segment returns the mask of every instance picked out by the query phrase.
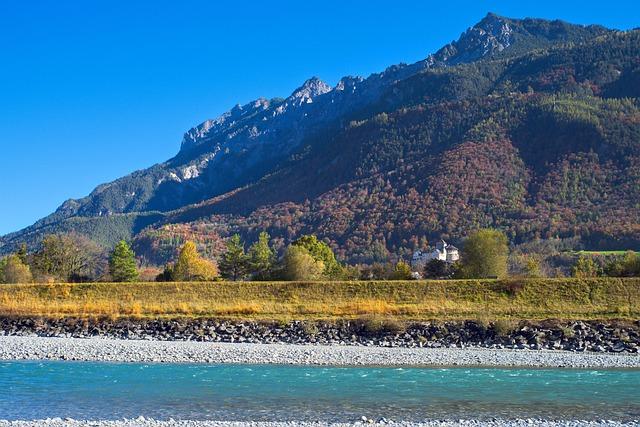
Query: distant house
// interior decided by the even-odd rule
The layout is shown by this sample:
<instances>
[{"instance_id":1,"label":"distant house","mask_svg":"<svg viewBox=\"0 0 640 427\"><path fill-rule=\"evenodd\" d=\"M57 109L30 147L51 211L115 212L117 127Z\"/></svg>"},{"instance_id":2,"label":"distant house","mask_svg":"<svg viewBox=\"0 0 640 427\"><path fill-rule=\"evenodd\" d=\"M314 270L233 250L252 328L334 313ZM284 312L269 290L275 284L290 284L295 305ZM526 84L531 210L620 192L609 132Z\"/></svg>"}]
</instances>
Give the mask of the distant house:
<instances>
[{"instance_id":1,"label":"distant house","mask_svg":"<svg viewBox=\"0 0 640 427\"><path fill-rule=\"evenodd\" d=\"M459 254L459 250L454 246L447 243L442 239L436 244L435 248L431 248L425 251L419 250L414 253L412 259L411 264L414 271L422 271L428 261L435 259L440 260L448 263L452 263L458 261L460 257Z\"/></svg>"}]
</instances>

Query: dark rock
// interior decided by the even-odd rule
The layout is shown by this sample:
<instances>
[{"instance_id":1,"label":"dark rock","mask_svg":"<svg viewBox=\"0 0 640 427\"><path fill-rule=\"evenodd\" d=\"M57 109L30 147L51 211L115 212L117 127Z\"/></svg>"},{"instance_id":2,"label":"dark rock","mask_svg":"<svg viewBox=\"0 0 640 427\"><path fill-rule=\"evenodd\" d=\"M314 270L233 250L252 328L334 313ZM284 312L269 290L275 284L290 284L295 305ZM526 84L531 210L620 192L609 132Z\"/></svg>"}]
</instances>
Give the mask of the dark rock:
<instances>
[{"instance_id":1,"label":"dark rock","mask_svg":"<svg viewBox=\"0 0 640 427\"><path fill-rule=\"evenodd\" d=\"M337 344L396 347L455 347L459 348L472 347L534 349L554 349L558 350L638 353L640 346L640 324L636 322L623 326L594 321L561 323L557 321L549 321L538 324L529 322L506 336L496 336L493 331L474 321L454 322L418 322L405 325L403 332L391 331L386 328L365 328L360 321L316 322L293 321L285 325L269 323L224 321L209 319L146 320L136 319L87 319L69 318L61 319L0 317L0 335L24 335L90 337L107 337L127 339L185 340L217 342L286 343Z\"/></svg>"}]
</instances>

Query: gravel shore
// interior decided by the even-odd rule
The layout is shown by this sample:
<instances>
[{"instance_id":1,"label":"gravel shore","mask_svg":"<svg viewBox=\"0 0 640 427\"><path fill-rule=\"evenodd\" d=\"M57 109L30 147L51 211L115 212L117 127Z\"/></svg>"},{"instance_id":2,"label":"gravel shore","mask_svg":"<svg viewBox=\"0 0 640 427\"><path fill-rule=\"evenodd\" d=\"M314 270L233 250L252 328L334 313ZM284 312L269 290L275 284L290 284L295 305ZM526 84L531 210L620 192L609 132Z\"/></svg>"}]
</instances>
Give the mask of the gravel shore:
<instances>
[{"instance_id":1,"label":"gravel shore","mask_svg":"<svg viewBox=\"0 0 640 427\"><path fill-rule=\"evenodd\" d=\"M324 423L302 422L231 422L209 421L159 421L141 418L133 420L105 421L86 421L54 419L30 421L0 421L0 427L37 427L41 426L60 427L82 427L86 426L99 427L207 427L290 427L296 426L311 427L343 427L355 425L389 425L389 424L371 423L361 421L353 423ZM590 427L607 427L638 426L637 421L627 423L611 421L551 421L539 419L525 419L521 420L500 420L482 421L470 420L448 421L429 421L421 423L414 423L400 422L391 424L400 427L408 426L425 427L475 427L479 426L498 427L510 426L517 427L533 426L550 427L575 427L579 426Z\"/></svg>"},{"instance_id":2,"label":"gravel shore","mask_svg":"<svg viewBox=\"0 0 640 427\"><path fill-rule=\"evenodd\" d=\"M291 321L287 323L209 319L135 319L129 318L107 319L90 318L0 317L0 336L29 336L79 338L97 338L166 341L189 341L264 344L305 344L422 348L469 348L551 350L606 353L640 353L640 321L630 322L608 321L562 321L556 320L508 322L451 321L399 322L392 319L361 318L330 321Z\"/></svg>"},{"instance_id":3,"label":"gravel shore","mask_svg":"<svg viewBox=\"0 0 640 427\"><path fill-rule=\"evenodd\" d=\"M0 360L63 360L119 362L202 363L333 365L347 365L396 366L400 365L423 366L480 366L535 367L603 368L640 368L640 358L638 354L578 353L563 351L487 349L477 348L402 348L277 344L246 344L169 341L59 338L14 336L0 337Z\"/></svg>"}]
</instances>

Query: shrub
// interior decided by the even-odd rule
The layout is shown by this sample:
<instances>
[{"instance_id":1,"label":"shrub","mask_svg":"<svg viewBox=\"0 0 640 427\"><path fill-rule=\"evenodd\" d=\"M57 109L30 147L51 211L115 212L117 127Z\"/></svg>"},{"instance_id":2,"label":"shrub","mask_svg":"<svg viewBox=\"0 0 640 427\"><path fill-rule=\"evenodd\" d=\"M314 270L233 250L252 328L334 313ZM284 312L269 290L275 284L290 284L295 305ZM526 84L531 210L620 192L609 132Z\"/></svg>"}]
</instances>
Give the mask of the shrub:
<instances>
[{"instance_id":1,"label":"shrub","mask_svg":"<svg viewBox=\"0 0 640 427\"><path fill-rule=\"evenodd\" d=\"M581 278L590 278L597 277L601 274L601 270L592 257L588 256L580 256L576 262L572 269L572 273L574 277Z\"/></svg>"},{"instance_id":2,"label":"shrub","mask_svg":"<svg viewBox=\"0 0 640 427\"><path fill-rule=\"evenodd\" d=\"M493 322L493 329L497 336L506 337L510 335L518 326L518 322L514 320L508 319L501 319Z\"/></svg>"},{"instance_id":3,"label":"shrub","mask_svg":"<svg viewBox=\"0 0 640 427\"><path fill-rule=\"evenodd\" d=\"M525 282L524 282L520 280L509 280L504 282L504 289L507 294L511 297L513 298L517 296L519 292L523 290L525 286Z\"/></svg>"},{"instance_id":4,"label":"shrub","mask_svg":"<svg viewBox=\"0 0 640 427\"><path fill-rule=\"evenodd\" d=\"M302 324L303 331L304 331L306 335L311 337L315 336L319 333L319 329L316 322L311 321L307 321Z\"/></svg>"},{"instance_id":5,"label":"shrub","mask_svg":"<svg viewBox=\"0 0 640 427\"><path fill-rule=\"evenodd\" d=\"M28 283L32 282L32 275L29 266L22 261L18 255L10 255L0 261L0 283Z\"/></svg>"},{"instance_id":6,"label":"shrub","mask_svg":"<svg viewBox=\"0 0 640 427\"><path fill-rule=\"evenodd\" d=\"M372 337L376 336L397 335L407 330L405 324L392 317L372 316L364 316L354 321L360 331L363 335Z\"/></svg>"},{"instance_id":7,"label":"shrub","mask_svg":"<svg viewBox=\"0 0 640 427\"><path fill-rule=\"evenodd\" d=\"M406 262L402 261L398 261L395 266L392 275L392 280L412 280L412 273L411 268Z\"/></svg>"}]
</instances>

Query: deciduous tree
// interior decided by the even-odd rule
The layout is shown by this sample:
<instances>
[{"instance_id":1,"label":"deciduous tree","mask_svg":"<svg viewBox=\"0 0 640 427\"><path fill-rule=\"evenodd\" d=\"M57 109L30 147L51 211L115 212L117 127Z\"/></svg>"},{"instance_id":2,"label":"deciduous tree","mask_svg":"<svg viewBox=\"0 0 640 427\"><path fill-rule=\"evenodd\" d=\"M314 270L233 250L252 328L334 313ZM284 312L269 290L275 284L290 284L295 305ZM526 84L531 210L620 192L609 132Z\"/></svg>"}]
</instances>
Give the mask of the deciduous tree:
<instances>
[{"instance_id":1,"label":"deciduous tree","mask_svg":"<svg viewBox=\"0 0 640 427\"><path fill-rule=\"evenodd\" d=\"M460 273L463 277L470 278L489 278L494 277L501 278L506 276L507 272L507 262L509 253L507 236L502 232L494 229L481 229L474 232L468 237L464 243L461 256L462 267Z\"/></svg>"},{"instance_id":2,"label":"deciduous tree","mask_svg":"<svg viewBox=\"0 0 640 427\"><path fill-rule=\"evenodd\" d=\"M294 245L290 245L287 250L283 260L284 270L284 275L287 280L296 281L310 281L324 279L323 274L325 270L325 266L322 261L314 258L305 247Z\"/></svg>"},{"instance_id":3,"label":"deciduous tree","mask_svg":"<svg viewBox=\"0 0 640 427\"><path fill-rule=\"evenodd\" d=\"M410 265L404 261L400 260L395 264L394 269L392 276L392 280L408 280L412 279L412 271Z\"/></svg>"},{"instance_id":4,"label":"deciduous tree","mask_svg":"<svg viewBox=\"0 0 640 427\"><path fill-rule=\"evenodd\" d=\"M37 274L46 279L72 282L94 280L103 274L103 263L105 258L103 250L96 244L87 238L77 234L66 234L64 235L48 235L42 241L40 250L33 255L33 267Z\"/></svg>"},{"instance_id":5,"label":"deciduous tree","mask_svg":"<svg viewBox=\"0 0 640 427\"><path fill-rule=\"evenodd\" d=\"M576 262L572 269L572 273L574 277L583 278L587 278L596 277L600 275L600 269L597 264L592 257L588 256L580 256Z\"/></svg>"},{"instance_id":6,"label":"deciduous tree","mask_svg":"<svg viewBox=\"0 0 640 427\"><path fill-rule=\"evenodd\" d=\"M629 277L640 276L640 255L632 251L628 251L623 257L617 257L610 262L608 264L605 269L606 275L614 277Z\"/></svg>"},{"instance_id":7,"label":"deciduous tree","mask_svg":"<svg viewBox=\"0 0 640 427\"><path fill-rule=\"evenodd\" d=\"M176 263L171 274L173 280L178 281L207 281L214 280L218 275L218 268L214 262L201 257L197 250L196 244L191 241L187 241L182 247Z\"/></svg>"},{"instance_id":8,"label":"deciduous tree","mask_svg":"<svg viewBox=\"0 0 640 427\"><path fill-rule=\"evenodd\" d=\"M307 251L315 260L323 263L324 267L323 275L327 278L338 278L341 274L341 267L337 260L333 251L325 242L318 240L315 235L306 235L299 238L292 243L292 246L297 246L305 248Z\"/></svg>"},{"instance_id":9,"label":"deciduous tree","mask_svg":"<svg viewBox=\"0 0 640 427\"><path fill-rule=\"evenodd\" d=\"M0 260L0 283L28 283L32 282L32 275L29 266L23 262L17 254L13 254Z\"/></svg>"}]
</instances>

